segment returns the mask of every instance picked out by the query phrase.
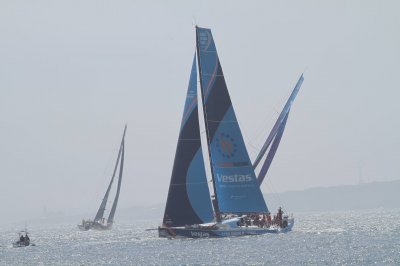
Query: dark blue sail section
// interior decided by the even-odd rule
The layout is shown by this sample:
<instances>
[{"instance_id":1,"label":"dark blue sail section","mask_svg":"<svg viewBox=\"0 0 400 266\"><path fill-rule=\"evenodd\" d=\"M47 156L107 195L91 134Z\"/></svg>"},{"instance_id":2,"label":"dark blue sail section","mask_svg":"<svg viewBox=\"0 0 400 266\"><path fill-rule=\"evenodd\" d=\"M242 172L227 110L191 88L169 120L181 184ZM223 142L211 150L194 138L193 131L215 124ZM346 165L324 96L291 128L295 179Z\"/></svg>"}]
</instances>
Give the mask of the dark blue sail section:
<instances>
[{"instance_id":1,"label":"dark blue sail section","mask_svg":"<svg viewBox=\"0 0 400 266\"><path fill-rule=\"evenodd\" d=\"M256 168L265 154L269 147L269 146L276 135L280 126L287 115L289 111L294 100L295 99L302 84L304 79L303 75L301 75L285 105L277 120L272 129L255 161L253 165L254 168Z\"/></svg>"},{"instance_id":2,"label":"dark blue sail section","mask_svg":"<svg viewBox=\"0 0 400 266\"><path fill-rule=\"evenodd\" d=\"M199 121L198 117L197 80L196 57L194 57L182 120L170 185L163 221L166 226L180 226L204 223L212 221L214 217L210 197L206 176L203 156L201 147Z\"/></svg>"},{"instance_id":3,"label":"dark blue sail section","mask_svg":"<svg viewBox=\"0 0 400 266\"><path fill-rule=\"evenodd\" d=\"M265 161L261 168L260 172L257 178L259 184L261 185L268 171L276 152L279 146L286 124L289 114L289 112L288 112L279 127L276 135L272 143L270 151L268 153Z\"/></svg>"},{"instance_id":4,"label":"dark blue sail section","mask_svg":"<svg viewBox=\"0 0 400 266\"><path fill-rule=\"evenodd\" d=\"M210 29L196 27L197 43L197 48L200 73L200 78L203 100L203 107L206 124L207 135L214 186L219 213L240 213L267 212L268 210L256 178L235 114L226 85L213 38Z\"/></svg>"}]
</instances>

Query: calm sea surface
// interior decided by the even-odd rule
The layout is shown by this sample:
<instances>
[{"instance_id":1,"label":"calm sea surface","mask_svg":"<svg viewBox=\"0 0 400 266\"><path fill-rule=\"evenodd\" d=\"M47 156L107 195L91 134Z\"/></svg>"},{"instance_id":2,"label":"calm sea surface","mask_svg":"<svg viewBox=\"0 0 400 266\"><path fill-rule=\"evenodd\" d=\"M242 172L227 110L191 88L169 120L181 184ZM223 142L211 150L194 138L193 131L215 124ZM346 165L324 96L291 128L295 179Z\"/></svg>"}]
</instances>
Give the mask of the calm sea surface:
<instances>
[{"instance_id":1,"label":"calm sea surface","mask_svg":"<svg viewBox=\"0 0 400 266\"><path fill-rule=\"evenodd\" d=\"M216 239L197 239L171 240L157 238L157 231L144 231L145 228L157 227L159 221L141 221L135 224L117 223L111 231L92 231L82 232L78 230L75 224L61 224L49 226L30 226L31 239L37 246L22 248L12 248L11 244L17 237L15 228L0 228L0 265L155 265L178 265L187 264L224 265L228 264L239 265L247 264L252 265L272 264L287 265L329 265L333 264L366 265L374 264L379 265L400 265L400 210L372 210L366 211L317 213L300 213L295 215L296 220L294 230L286 234L273 234L258 236Z\"/></svg>"}]
</instances>

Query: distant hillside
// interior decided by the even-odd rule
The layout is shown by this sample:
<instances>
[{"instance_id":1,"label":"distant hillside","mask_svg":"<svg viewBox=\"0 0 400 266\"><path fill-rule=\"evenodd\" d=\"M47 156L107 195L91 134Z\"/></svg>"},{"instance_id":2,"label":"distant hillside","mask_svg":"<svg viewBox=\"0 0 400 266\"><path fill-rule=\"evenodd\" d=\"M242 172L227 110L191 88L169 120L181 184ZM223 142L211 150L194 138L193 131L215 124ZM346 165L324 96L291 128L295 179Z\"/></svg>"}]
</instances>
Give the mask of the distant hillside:
<instances>
[{"instance_id":1,"label":"distant hillside","mask_svg":"<svg viewBox=\"0 0 400 266\"><path fill-rule=\"evenodd\" d=\"M276 205L283 204L288 211L325 211L348 210L358 210L378 208L400 208L400 180L385 182L375 182L363 184L331 187L320 187L312 188L300 191L294 191L265 195L266 200L273 211Z\"/></svg>"},{"instance_id":2,"label":"distant hillside","mask_svg":"<svg viewBox=\"0 0 400 266\"><path fill-rule=\"evenodd\" d=\"M320 187L312 188L300 191L294 191L272 194L268 194L264 195L268 205L273 213L281 203L288 212L315 211L361 210L379 208L400 208L400 180L386 182L375 182L357 185L347 185L332 187ZM119 220L131 221L138 219L157 219L161 221L165 206L165 202L148 207L133 207L125 209L120 209L117 214Z\"/></svg>"},{"instance_id":3,"label":"distant hillside","mask_svg":"<svg viewBox=\"0 0 400 266\"><path fill-rule=\"evenodd\" d=\"M268 206L271 212L275 212L277 207L281 204L288 212L327 211L337 211L360 210L380 208L400 208L400 180L386 182L376 182L357 185L351 185L331 187L320 187L312 188L300 191L292 191L288 192L264 195ZM165 206L164 202L150 206L136 206L118 209L116 216L116 221L132 223L139 220L156 221L161 222ZM37 224L58 223L62 222L74 225L78 223L86 215L78 214L72 216L68 216L58 215L60 216L38 218L29 220L29 224Z\"/></svg>"}]
</instances>

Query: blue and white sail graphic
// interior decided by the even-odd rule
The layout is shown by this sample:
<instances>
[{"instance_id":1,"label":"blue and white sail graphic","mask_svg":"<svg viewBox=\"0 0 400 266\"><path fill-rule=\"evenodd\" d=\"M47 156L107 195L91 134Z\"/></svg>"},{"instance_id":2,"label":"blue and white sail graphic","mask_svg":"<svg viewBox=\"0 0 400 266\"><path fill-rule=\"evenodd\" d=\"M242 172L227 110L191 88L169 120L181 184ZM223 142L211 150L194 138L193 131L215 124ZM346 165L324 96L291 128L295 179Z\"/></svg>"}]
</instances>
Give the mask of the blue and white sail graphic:
<instances>
[{"instance_id":1,"label":"blue and white sail graphic","mask_svg":"<svg viewBox=\"0 0 400 266\"><path fill-rule=\"evenodd\" d=\"M198 61L199 65L201 89L203 98L203 107L206 125L208 144L216 199L218 204L218 211L222 213L238 213L267 212L268 210L256 178L235 114L226 85L213 38L210 29L196 27Z\"/></svg>"},{"instance_id":2,"label":"blue and white sail graphic","mask_svg":"<svg viewBox=\"0 0 400 266\"><path fill-rule=\"evenodd\" d=\"M206 176L203 156L201 147L198 111L197 86L197 78L196 57L194 57L186 99L175 157L166 206L163 221L166 226L182 226L210 222L214 219Z\"/></svg>"},{"instance_id":3,"label":"blue and white sail graphic","mask_svg":"<svg viewBox=\"0 0 400 266\"><path fill-rule=\"evenodd\" d=\"M257 178L260 185L261 185L265 177L275 155L276 151L278 147L283 134L288 117L292 103L296 97L304 79L303 75L301 75L294 88L284 107L266 140L264 144L253 165L254 169L256 168L262 159L272 142L271 148L269 152Z\"/></svg>"}]
</instances>

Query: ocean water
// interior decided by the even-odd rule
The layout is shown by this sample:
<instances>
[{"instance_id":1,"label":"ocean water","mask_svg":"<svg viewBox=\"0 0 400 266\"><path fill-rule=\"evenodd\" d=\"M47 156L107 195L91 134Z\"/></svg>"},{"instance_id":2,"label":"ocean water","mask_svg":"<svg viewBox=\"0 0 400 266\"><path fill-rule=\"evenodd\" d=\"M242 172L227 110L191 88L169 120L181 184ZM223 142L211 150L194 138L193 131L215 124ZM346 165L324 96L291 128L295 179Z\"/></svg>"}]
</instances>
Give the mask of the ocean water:
<instances>
[{"instance_id":1,"label":"ocean water","mask_svg":"<svg viewBox=\"0 0 400 266\"><path fill-rule=\"evenodd\" d=\"M228 265L275 265L400 265L400 210L380 210L319 213L303 213L295 214L295 226L293 231L285 234L269 234L261 236L255 236L214 239L178 239L172 240L157 238L157 231L145 231L144 229L157 227L159 221L152 220L133 223L116 223L112 231L79 231L75 224L60 224L48 226L30 226L31 239L37 246L22 248L12 248L12 243L17 237L15 229L0 228L0 265Z\"/></svg>"}]
</instances>

